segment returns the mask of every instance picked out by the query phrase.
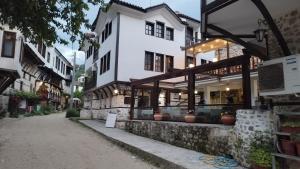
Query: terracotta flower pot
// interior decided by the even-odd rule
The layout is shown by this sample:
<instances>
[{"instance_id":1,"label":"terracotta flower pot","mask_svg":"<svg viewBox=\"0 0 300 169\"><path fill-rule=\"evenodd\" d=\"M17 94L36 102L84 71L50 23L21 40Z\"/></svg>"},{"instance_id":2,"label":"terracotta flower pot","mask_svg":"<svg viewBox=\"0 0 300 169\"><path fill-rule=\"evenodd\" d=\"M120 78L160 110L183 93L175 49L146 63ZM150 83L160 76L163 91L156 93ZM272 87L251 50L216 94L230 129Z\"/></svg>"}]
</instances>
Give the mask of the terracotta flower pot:
<instances>
[{"instance_id":1,"label":"terracotta flower pot","mask_svg":"<svg viewBox=\"0 0 300 169\"><path fill-rule=\"evenodd\" d=\"M234 116L232 115L223 115L221 118L222 123L225 125L234 125L234 124L236 120Z\"/></svg>"},{"instance_id":2,"label":"terracotta flower pot","mask_svg":"<svg viewBox=\"0 0 300 169\"><path fill-rule=\"evenodd\" d=\"M281 127L281 131L283 132L290 133L300 133L300 127Z\"/></svg>"},{"instance_id":3,"label":"terracotta flower pot","mask_svg":"<svg viewBox=\"0 0 300 169\"><path fill-rule=\"evenodd\" d=\"M185 122L190 123L194 123L196 119L196 116L193 114L188 114L184 116Z\"/></svg>"},{"instance_id":4,"label":"terracotta flower pot","mask_svg":"<svg viewBox=\"0 0 300 169\"><path fill-rule=\"evenodd\" d=\"M252 166L253 169L270 169L270 167L265 167L259 166L255 164L255 165Z\"/></svg>"},{"instance_id":5,"label":"terracotta flower pot","mask_svg":"<svg viewBox=\"0 0 300 169\"><path fill-rule=\"evenodd\" d=\"M281 146L284 154L291 155L296 155L296 147L295 143L289 140L281 140Z\"/></svg>"},{"instance_id":6,"label":"terracotta flower pot","mask_svg":"<svg viewBox=\"0 0 300 169\"><path fill-rule=\"evenodd\" d=\"M300 142L297 142L296 145L297 156L300 156Z\"/></svg>"},{"instance_id":7,"label":"terracotta flower pot","mask_svg":"<svg viewBox=\"0 0 300 169\"><path fill-rule=\"evenodd\" d=\"M162 121L163 119L163 115L159 113L155 113L154 116L154 120L157 121Z\"/></svg>"}]
</instances>

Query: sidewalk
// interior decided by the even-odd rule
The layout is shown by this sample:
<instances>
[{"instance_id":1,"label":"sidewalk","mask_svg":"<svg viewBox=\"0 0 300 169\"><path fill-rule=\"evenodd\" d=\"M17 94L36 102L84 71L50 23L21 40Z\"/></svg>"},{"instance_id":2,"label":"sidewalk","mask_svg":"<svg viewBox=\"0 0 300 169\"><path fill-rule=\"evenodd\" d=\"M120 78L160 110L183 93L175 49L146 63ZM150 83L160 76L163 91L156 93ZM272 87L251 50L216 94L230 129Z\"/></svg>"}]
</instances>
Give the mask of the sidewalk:
<instances>
[{"instance_id":1,"label":"sidewalk","mask_svg":"<svg viewBox=\"0 0 300 169\"><path fill-rule=\"evenodd\" d=\"M80 123L92 129L117 144L141 156L148 161L158 164L161 168L178 169L244 169L241 167L226 167L218 168L220 167L215 167L205 160L210 158L213 156L207 156L204 154L194 151L178 147L165 143L154 140L147 138L138 136L119 129L113 128L105 128L105 124L96 120L79 120Z\"/></svg>"}]
</instances>

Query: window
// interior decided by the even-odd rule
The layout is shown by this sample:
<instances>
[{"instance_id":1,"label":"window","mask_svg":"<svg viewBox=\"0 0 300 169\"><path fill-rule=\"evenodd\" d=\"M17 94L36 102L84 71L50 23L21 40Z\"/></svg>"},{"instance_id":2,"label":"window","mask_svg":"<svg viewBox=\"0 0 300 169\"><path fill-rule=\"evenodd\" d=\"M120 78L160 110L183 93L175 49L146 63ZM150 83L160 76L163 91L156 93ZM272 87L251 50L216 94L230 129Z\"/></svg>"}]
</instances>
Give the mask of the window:
<instances>
[{"instance_id":1,"label":"window","mask_svg":"<svg viewBox=\"0 0 300 169\"><path fill-rule=\"evenodd\" d=\"M100 64L100 75L103 74L103 62L104 58L102 56Z\"/></svg>"},{"instance_id":2,"label":"window","mask_svg":"<svg viewBox=\"0 0 300 169\"><path fill-rule=\"evenodd\" d=\"M27 73L23 72L23 78L26 79L26 74Z\"/></svg>"},{"instance_id":3,"label":"window","mask_svg":"<svg viewBox=\"0 0 300 169\"><path fill-rule=\"evenodd\" d=\"M59 71L63 72L63 62L61 60L61 70Z\"/></svg>"},{"instance_id":4,"label":"window","mask_svg":"<svg viewBox=\"0 0 300 169\"><path fill-rule=\"evenodd\" d=\"M187 59L186 63L187 63L186 67L189 67L190 64L194 64L194 58L190 56L186 56L188 57L185 59Z\"/></svg>"},{"instance_id":5,"label":"window","mask_svg":"<svg viewBox=\"0 0 300 169\"><path fill-rule=\"evenodd\" d=\"M146 50L145 55L145 61L144 70L146 70L153 71L154 63L154 53L152 52L147 52Z\"/></svg>"},{"instance_id":6,"label":"window","mask_svg":"<svg viewBox=\"0 0 300 169\"><path fill-rule=\"evenodd\" d=\"M124 97L124 104L130 104L131 102L131 97Z\"/></svg>"},{"instance_id":7,"label":"window","mask_svg":"<svg viewBox=\"0 0 300 169\"><path fill-rule=\"evenodd\" d=\"M164 38L164 23L158 22L156 24L156 36L160 38Z\"/></svg>"},{"instance_id":8,"label":"window","mask_svg":"<svg viewBox=\"0 0 300 169\"><path fill-rule=\"evenodd\" d=\"M148 22L146 22L145 30L145 34L148 35L154 36L154 23Z\"/></svg>"},{"instance_id":9,"label":"window","mask_svg":"<svg viewBox=\"0 0 300 169\"><path fill-rule=\"evenodd\" d=\"M201 65L208 63L207 62L207 60L203 59L201 59Z\"/></svg>"},{"instance_id":10,"label":"window","mask_svg":"<svg viewBox=\"0 0 300 169\"><path fill-rule=\"evenodd\" d=\"M160 54L156 54L155 61L155 71L158 72L164 72L164 55Z\"/></svg>"},{"instance_id":11,"label":"window","mask_svg":"<svg viewBox=\"0 0 300 169\"><path fill-rule=\"evenodd\" d=\"M58 69L58 59L59 59L57 55L56 57L55 64L55 68Z\"/></svg>"},{"instance_id":12,"label":"window","mask_svg":"<svg viewBox=\"0 0 300 169\"><path fill-rule=\"evenodd\" d=\"M46 55L46 46L43 42L42 47L42 55L44 59Z\"/></svg>"},{"instance_id":13,"label":"window","mask_svg":"<svg viewBox=\"0 0 300 169\"><path fill-rule=\"evenodd\" d=\"M107 55L107 63L106 61L107 66L106 64L107 72L110 68L110 52L108 52Z\"/></svg>"},{"instance_id":14,"label":"window","mask_svg":"<svg viewBox=\"0 0 300 169\"><path fill-rule=\"evenodd\" d=\"M100 65L100 75L104 73L109 70L110 70L110 52L109 52L101 58Z\"/></svg>"},{"instance_id":15,"label":"window","mask_svg":"<svg viewBox=\"0 0 300 169\"><path fill-rule=\"evenodd\" d=\"M174 66L174 57L172 56L166 56L166 72L169 72L173 70Z\"/></svg>"},{"instance_id":16,"label":"window","mask_svg":"<svg viewBox=\"0 0 300 169\"><path fill-rule=\"evenodd\" d=\"M102 44L105 40L105 31L103 31L102 34Z\"/></svg>"},{"instance_id":17,"label":"window","mask_svg":"<svg viewBox=\"0 0 300 169\"><path fill-rule=\"evenodd\" d=\"M102 32L102 38L101 42L103 43L109 36L110 34L111 36L112 30L112 22L110 22L106 24L104 30Z\"/></svg>"},{"instance_id":18,"label":"window","mask_svg":"<svg viewBox=\"0 0 300 169\"><path fill-rule=\"evenodd\" d=\"M108 28L108 34L111 35L112 31L112 22L110 22Z\"/></svg>"},{"instance_id":19,"label":"window","mask_svg":"<svg viewBox=\"0 0 300 169\"><path fill-rule=\"evenodd\" d=\"M10 32L4 31L3 37L2 52L2 57L5 57L14 58L15 47L16 37L16 33L14 32Z\"/></svg>"},{"instance_id":20,"label":"window","mask_svg":"<svg viewBox=\"0 0 300 169\"><path fill-rule=\"evenodd\" d=\"M166 28L166 39L169 40L173 41L174 39L174 29L170 28Z\"/></svg>"},{"instance_id":21,"label":"window","mask_svg":"<svg viewBox=\"0 0 300 169\"><path fill-rule=\"evenodd\" d=\"M51 53L47 52L47 62L50 63L50 54Z\"/></svg>"},{"instance_id":22,"label":"window","mask_svg":"<svg viewBox=\"0 0 300 169\"><path fill-rule=\"evenodd\" d=\"M93 51L93 46L91 46L93 45L89 46L89 48L87 52L87 58L88 58L92 55Z\"/></svg>"},{"instance_id":23,"label":"window","mask_svg":"<svg viewBox=\"0 0 300 169\"><path fill-rule=\"evenodd\" d=\"M60 59L58 57L58 64L57 68L60 72Z\"/></svg>"}]
</instances>

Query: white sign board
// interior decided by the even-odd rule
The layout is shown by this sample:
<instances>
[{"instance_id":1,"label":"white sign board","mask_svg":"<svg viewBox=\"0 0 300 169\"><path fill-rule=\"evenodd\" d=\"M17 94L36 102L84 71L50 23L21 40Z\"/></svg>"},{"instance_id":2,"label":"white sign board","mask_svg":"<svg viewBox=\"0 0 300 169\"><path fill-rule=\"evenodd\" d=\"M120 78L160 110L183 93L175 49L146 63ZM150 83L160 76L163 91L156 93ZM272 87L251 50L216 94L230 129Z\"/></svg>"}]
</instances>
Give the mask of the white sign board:
<instances>
[{"instance_id":1,"label":"white sign board","mask_svg":"<svg viewBox=\"0 0 300 169\"><path fill-rule=\"evenodd\" d=\"M115 126L117 115L117 114L110 112L109 112L107 117L105 126L108 128L114 128Z\"/></svg>"}]
</instances>

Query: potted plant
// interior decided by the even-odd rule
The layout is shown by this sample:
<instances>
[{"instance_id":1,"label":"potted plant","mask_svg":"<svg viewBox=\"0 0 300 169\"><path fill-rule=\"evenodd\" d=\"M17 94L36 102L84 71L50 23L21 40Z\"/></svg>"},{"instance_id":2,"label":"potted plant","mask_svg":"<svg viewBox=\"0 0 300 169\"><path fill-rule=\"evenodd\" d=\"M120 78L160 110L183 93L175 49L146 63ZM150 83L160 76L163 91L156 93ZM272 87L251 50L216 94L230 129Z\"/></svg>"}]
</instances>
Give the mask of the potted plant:
<instances>
[{"instance_id":1,"label":"potted plant","mask_svg":"<svg viewBox=\"0 0 300 169\"><path fill-rule=\"evenodd\" d=\"M271 138L261 132L257 132L259 133L256 133L251 143L250 148L249 159L253 169L270 169L272 166L272 156L271 154L273 149L272 144L273 146Z\"/></svg>"},{"instance_id":2,"label":"potted plant","mask_svg":"<svg viewBox=\"0 0 300 169\"><path fill-rule=\"evenodd\" d=\"M296 155L296 146L294 142L290 140L282 139L281 141L280 139L281 145L281 147L284 154L291 155Z\"/></svg>"},{"instance_id":3,"label":"potted plant","mask_svg":"<svg viewBox=\"0 0 300 169\"><path fill-rule=\"evenodd\" d=\"M293 133L300 133L300 122L299 120L295 120L294 118L294 120L290 119L290 120L283 122L281 126L281 130L282 132Z\"/></svg>"},{"instance_id":4,"label":"potted plant","mask_svg":"<svg viewBox=\"0 0 300 169\"><path fill-rule=\"evenodd\" d=\"M224 112L226 113L222 113L221 116L221 120L224 125L234 125L234 124L236 120L235 116L229 113L230 112Z\"/></svg>"},{"instance_id":5,"label":"potted plant","mask_svg":"<svg viewBox=\"0 0 300 169\"><path fill-rule=\"evenodd\" d=\"M292 135L291 136L291 140L294 141L296 148L297 157L298 156L300 156L300 134L294 134Z\"/></svg>"},{"instance_id":6,"label":"potted plant","mask_svg":"<svg viewBox=\"0 0 300 169\"><path fill-rule=\"evenodd\" d=\"M194 123L196 119L196 117L194 113L194 111L189 111L188 114L187 114L184 116L185 122L190 123Z\"/></svg>"},{"instance_id":7,"label":"potted plant","mask_svg":"<svg viewBox=\"0 0 300 169\"><path fill-rule=\"evenodd\" d=\"M156 111L154 114L154 120L157 121L162 121L163 119L163 114L159 112L161 111Z\"/></svg>"}]
</instances>

